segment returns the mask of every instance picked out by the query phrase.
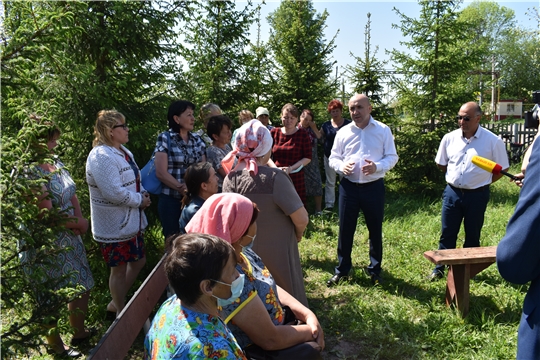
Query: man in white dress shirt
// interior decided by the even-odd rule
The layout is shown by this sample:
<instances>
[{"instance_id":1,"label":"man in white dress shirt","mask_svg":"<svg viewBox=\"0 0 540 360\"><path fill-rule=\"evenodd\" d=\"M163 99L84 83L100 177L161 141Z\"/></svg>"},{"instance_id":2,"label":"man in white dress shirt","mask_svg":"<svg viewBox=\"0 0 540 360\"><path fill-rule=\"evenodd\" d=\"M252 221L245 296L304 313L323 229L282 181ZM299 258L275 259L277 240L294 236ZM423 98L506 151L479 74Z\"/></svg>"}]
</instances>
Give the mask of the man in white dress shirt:
<instances>
[{"instance_id":1,"label":"man in white dress shirt","mask_svg":"<svg viewBox=\"0 0 540 360\"><path fill-rule=\"evenodd\" d=\"M327 282L327 286L334 286L347 276L352 267L351 255L353 240L360 210L364 213L365 222L369 233L370 249L370 264L364 269L370 277L373 284L381 282L381 265L383 252L382 243L382 224L384 216L384 203L385 189L383 180L385 173L394 167L398 160L393 137L389 127L371 117L372 107L368 97L362 94L356 94L349 101L349 111L353 121L342 128L336 135L329 160L330 166L343 176L340 182L339 195L339 223L338 256L339 264L335 269L335 273Z\"/></svg>"},{"instance_id":2,"label":"man in white dress shirt","mask_svg":"<svg viewBox=\"0 0 540 360\"><path fill-rule=\"evenodd\" d=\"M462 220L464 224L465 236L464 247L479 247L481 231L484 221L484 215L490 196L489 185L502 177L501 173L495 175L480 168L473 164L471 160L473 156L477 155L496 162L506 171L509 166L505 145L499 137L479 125L482 114L480 106L475 102L467 102L461 106L457 118L459 128L445 135L440 144L435 160L439 168L444 171L447 185L443 193L442 216L442 228L439 243L439 249L455 249ZM444 265L437 265L428 278L431 282L444 277Z\"/></svg>"}]
</instances>

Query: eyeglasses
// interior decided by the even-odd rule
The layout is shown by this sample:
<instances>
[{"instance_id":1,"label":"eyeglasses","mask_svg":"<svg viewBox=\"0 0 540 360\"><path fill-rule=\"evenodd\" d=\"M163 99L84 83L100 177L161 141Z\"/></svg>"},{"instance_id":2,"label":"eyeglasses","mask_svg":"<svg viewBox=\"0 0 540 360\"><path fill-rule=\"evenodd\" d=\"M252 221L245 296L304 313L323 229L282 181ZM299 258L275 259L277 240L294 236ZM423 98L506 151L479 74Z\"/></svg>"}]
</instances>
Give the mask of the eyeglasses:
<instances>
[{"instance_id":1,"label":"eyeglasses","mask_svg":"<svg viewBox=\"0 0 540 360\"><path fill-rule=\"evenodd\" d=\"M470 121L471 118L468 116L463 116L457 115L456 118L456 120L459 120Z\"/></svg>"},{"instance_id":2,"label":"eyeglasses","mask_svg":"<svg viewBox=\"0 0 540 360\"><path fill-rule=\"evenodd\" d=\"M128 128L128 125L126 124L119 124L114 126L113 125L113 129L121 127L125 130L129 129Z\"/></svg>"}]
</instances>

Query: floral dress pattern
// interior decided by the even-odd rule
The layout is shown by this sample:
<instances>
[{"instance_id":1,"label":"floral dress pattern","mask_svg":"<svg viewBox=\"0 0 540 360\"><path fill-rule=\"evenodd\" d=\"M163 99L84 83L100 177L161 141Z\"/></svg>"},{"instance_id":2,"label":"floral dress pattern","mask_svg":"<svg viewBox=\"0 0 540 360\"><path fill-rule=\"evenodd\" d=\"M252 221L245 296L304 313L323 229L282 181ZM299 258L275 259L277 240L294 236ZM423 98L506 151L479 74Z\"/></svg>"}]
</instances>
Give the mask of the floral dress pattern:
<instances>
[{"instance_id":1,"label":"floral dress pattern","mask_svg":"<svg viewBox=\"0 0 540 360\"><path fill-rule=\"evenodd\" d=\"M196 312L183 307L178 297L174 295L163 303L153 319L152 325L145 338L145 358L154 360L173 359L247 359L230 331L220 318L209 314Z\"/></svg>"},{"instance_id":2,"label":"floral dress pattern","mask_svg":"<svg viewBox=\"0 0 540 360\"><path fill-rule=\"evenodd\" d=\"M39 266L44 270L46 279L56 279L62 276L68 275L66 281L60 283L57 288L62 288L68 286L82 285L86 291L90 290L94 285L94 280L88 262L84 245L80 236L74 234L70 229L59 233L56 240L56 245L61 248L71 248L58 254L55 262L58 266L50 267L41 265L23 266L25 273L29 274L34 270L33 266ZM52 206L58 207L68 215L74 215L73 205L71 199L75 194L76 189L75 184L68 171L64 169L64 165L59 160L55 160L55 168L58 170L51 175L50 180L45 186L51 197ZM23 264L28 263L33 254L32 250L21 253L21 261ZM50 175L50 173L39 167L36 170L38 176Z\"/></svg>"},{"instance_id":3,"label":"floral dress pattern","mask_svg":"<svg viewBox=\"0 0 540 360\"><path fill-rule=\"evenodd\" d=\"M228 322L228 317L244 302L251 299L256 293L263 303L272 321L275 325L279 325L283 324L284 318L284 312L278 297L276 284L272 276L258 255L250 249L244 248L241 255L249 265L246 269L238 265L236 267L239 272L245 274L245 279L244 288L239 298L233 303L222 308L218 308L220 311L220 317L226 321L227 325L234 335L241 347L245 348L253 343L251 339L234 323L234 318Z\"/></svg>"},{"instance_id":4,"label":"floral dress pattern","mask_svg":"<svg viewBox=\"0 0 540 360\"><path fill-rule=\"evenodd\" d=\"M317 150L318 140L315 134L311 128L303 128L302 125L298 124L298 129L305 131L308 135L310 139L312 146L312 156L311 161L308 165L304 167L304 174L306 186L306 196L322 196L322 180L320 172Z\"/></svg>"}]
</instances>

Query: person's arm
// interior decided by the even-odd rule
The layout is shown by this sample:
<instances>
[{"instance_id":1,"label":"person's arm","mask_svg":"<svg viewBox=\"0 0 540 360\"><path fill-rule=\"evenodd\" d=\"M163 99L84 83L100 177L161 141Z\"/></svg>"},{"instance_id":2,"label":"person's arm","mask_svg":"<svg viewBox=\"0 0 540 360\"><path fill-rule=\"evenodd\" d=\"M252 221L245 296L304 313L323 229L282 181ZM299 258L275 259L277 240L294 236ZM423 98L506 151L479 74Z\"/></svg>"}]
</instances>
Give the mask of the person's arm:
<instances>
[{"instance_id":1,"label":"person's arm","mask_svg":"<svg viewBox=\"0 0 540 360\"><path fill-rule=\"evenodd\" d=\"M298 242L300 242L303 236L305 230L309 222L309 217L307 212L304 206L303 206L297 210L291 214L290 213L290 217L294 225L295 230L295 234Z\"/></svg>"},{"instance_id":2,"label":"person's arm","mask_svg":"<svg viewBox=\"0 0 540 360\"><path fill-rule=\"evenodd\" d=\"M87 219L82 216L82 212L80 206L76 193L71 199L71 202L73 206L74 212L74 218L77 220L66 223L66 228L72 229L76 235L81 235L87 232L89 224Z\"/></svg>"},{"instance_id":3,"label":"person's arm","mask_svg":"<svg viewBox=\"0 0 540 360\"><path fill-rule=\"evenodd\" d=\"M321 347L321 350L323 350L325 345L324 338L324 333L316 316L310 309L306 307L291 295L285 290L278 286L277 287L278 297L282 305L288 306L292 311L297 319L310 326L313 338Z\"/></svg>"},{"instance_id":4,"label":"person's arm","mask_svg":"<svg viewBox=\"0 0 540 360\"><path fill-rule=\"evenodd\" d=\"M505 145L502 139L497 137L493 148L492 155L491 159L502 167L504 172L508 172L507 171L510 165L509 163L508 156ZM494 183L504 176L501 172L497 174L492 174L492 179L491 183Z\"/></svg>"},{"instance_id":5,"label":"person's arm","mask_svg":"<svg viewBox=\"0 0 540 360\"><path fill-rule=\"evenodd\" d=\"M339 131L334 140L334 141L329 159L329 166L339 173L346 175L346 176L351 174L355 164L350 162L346 163L344 162L343 151L342 147L343 147Z\"/></svg>"},{"instance_id":6,"label":"person's arm","mask_svg":"<svg viewBox=\"0 0 540 360\"><path fill-rule=\"evenodd\" d=\"M270 318L266 309L259 296L255 296L252 300L247 303L232 319L237 326L257 345L266 350L278 350L287 348L302 343L313 340L312 334L312 330L309 325L299 325L295 326L287 325L274 325Z\"/></svg>"},{"instance_id":7,"label":"person's arm","mask_svg":"<svg viewBox=\"0 0 540 360\"><path fill-rule=\"evenodd\" d=\"M120 165L117 161L118 155L109 153L113 150L99 149L98 151L91 153L90 158L87 163L87 169L90 173L100 191L102 196L114 205L136 208L144 207L145 203L144 196L136 191L130 191L127 187L123 186L122 179L120 175Z\"/></svg>"},{"instance_id":8,"label":"person's arm","mask_svg":"<svg viewBox=\"0 0 540 360\"><path fill-rule=\"evenodd\" d=\"M322 136L321 131L318 130L316 123L312 120L311 119L309 124L311 129L315 135L317 139L321 139Z\"/></svg>"},{"instance_id":9,"label":"person's arm","mask_svg":"<svg viewBox=\"0 0 540 360\"><path fill-rule=\"evenodd\" d=\"M156 177L164 184L169 187L178 191L182 194L186 191L186 186L184 183L179 181L168 172L168 154L164 152L156 152L154 161L156 169Z\"/></svg>"},{"instance_id":10,"label":"person's arm","mask_svg":"<svg viewBox=\"0 0 540 360\"><path fill-rule=\"evenodd\" d=\"M73 205L74 211L74 215L68 217L73 220L67 221L62 225L66 228L70 229L77 235L83 234L87 231L88 227L88 221L82 217L82 214L80 209L80 205L75 194L71 199ZM46 187L42 185L42 193L38 200L39 201L38 206L39 209L44 209L51 210L53 205L52 206L52 201L49 197L49 193Z\"/></svg>"},{"instance_id":11,"label":"person's arm","mask_svg":"<svg viewBox=\"0 0 540 360\"><path fill-rule=\"evenodd\" d=\"M532 280L540 277L540 242L537 240L540 239L540 198L540 182L536 180L540 179L540 147L536 147L531 154L531 160L527 168L527 178L532 179L531 181L525 180L514 213L508 223L505 236L499 243L497 248L496 259L498 269L502 277L508 281L519 284L524 284Z\"/></svg>"},{"instance_id":12,"label":"person's arm","mask_svg":"<svg viewBox=\"0 0 540 360\"><path fill-rule=\"evenodd\" d=\"M298 144L302 149L303 158L301 159L291 166L287 167L287 173L289 174L301 166L307 166L311 162L312 152L311 141L309 136L304 130L300 133L303 135L298 138L299 144Z\"/></svg>"},{"instance_id":13,"label":"person's arm","mask_svg":"<svg viewBox=\"0 0 540 360\"><path fill-rule=\"evenodd\" d=\"M446 174L447 170L447 165L445 165L437 164L438 168L444 173Z\"/></svg>"},{"instance_id":14,"label":"person's arm","mask_svg":"<svg viewBox=\"0 0 540 360\"><path fill-rule=\"evenodd\" d=\"M293 172L301 166L305 167L306 166L311 162L311 159L307 158L303 158L291 166L285 168L286 173L289 174Z\"/></svg>"},{"instance_id":15,"label":"person's arm","mask_svg":"<svg viewBox=\"0 0 540 360\"><path fill-rule=\"evenodd\" d=\"M395 165L399 158L396 150L393 136L391 132L390 128L386 127L384 130L383 145L383 157L376 162L372 162L375 166L374 172L381 171L388 171L392 169Z\"/></svg>"}]
</instances>

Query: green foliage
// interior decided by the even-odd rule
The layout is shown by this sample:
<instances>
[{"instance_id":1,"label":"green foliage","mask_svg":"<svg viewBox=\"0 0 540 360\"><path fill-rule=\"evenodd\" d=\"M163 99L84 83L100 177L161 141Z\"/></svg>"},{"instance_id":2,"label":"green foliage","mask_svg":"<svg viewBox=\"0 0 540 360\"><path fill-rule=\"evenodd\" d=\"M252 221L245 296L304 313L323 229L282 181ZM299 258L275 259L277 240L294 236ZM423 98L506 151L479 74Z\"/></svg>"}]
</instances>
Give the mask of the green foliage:
<instances>
[{"instance_id":1,"label":"green foliage","mask_svg":"<svg viewBox=\"0 0 540 360\"><path fill-rule=\"evenodd\" d=\"M0 200L2 204L1 243L1 282L2 288L0 302L3 314L2 318L1 351L3 357L17 356L38 348L42 343L46 329L42 324L55 321L62 312L65 316L67 302L77 293L77 289L63 285L69 275L53 278L46 277L44 268L50 269L59 268L63 265L57 261L57 256L66 251L56 244L56 234L63 230L66 219L65 214L58 209L39 209L38 205L44 183L48 181L48 177L40 176L35 168L38 164L51 161L44 139L48 127L31 121L25 121L22 128L15 137L2 136L2 166L0 178Z\"/></svg>"},{"instance_id":2,"label":"green foliage","mask_svg":"<svg viewBox=\"0 0 540 360\"><path fill-rule=\"evenodd\" d=\"M326 10L321 14L317 14L311 1L282 1L277 10L268 16L271 29L269 44L277 65L275 71L277 79L277 86L272 95L271 113L278 114L285 103L292 103L301 109L305 108L318 109L324 108L335 93L337 83L329 79L335 61L329 60L334 47L335 36L328 43L324 37L325 22L328 16Z\"/></svg>"},{"instance_id":3,"label":"green foliage","mask_svg":"<svg viewBox=\"0 0 540 360\"><path fill-rule=\"evenodd\" d=\"M501 98L508 99L526 99L530 101L532 91L540 89L540 33L537 31L528 31L517 28L511 30L507 36L500 42L500 58L499 67L501 70L501 76L499 83L501 88L500 93Z\"/></svg>"},{"instance_id":4,"label":"green foliage","mask_svg":"<svg viewBox=\"0 0 540 360\"><path fill-rule=\"evenodd\" d=\"M400 180L400 184L405 187L401 190L431 195L439 191L441 186L444 182L444 174L437 166L434 161L440 142L445 133L455 129L450 126L455 125L454 122L448 123L442 119L435 131L426 131L427 124L420 124L413 122L404 122L400 124L398 130L393 131L395 138L395 142L399 158L398 162L392 171Z\"/></svg>"},{"instance_id":5,"label":"green foliage","mask_svg":"<svg viewBox=\"0 0 540 360\"><path fill-rule=\"evenodd\" d=\"M471 31L474 35L470 42L469 46L479 50L483 60L479 63L475 69L471 69L471 79L478 85L481 98L491 99L493 87L497 85L497 77L501 77L502 73L506 73L506 69L500 67L500 60L504 56L505 48L500 46L510 35L516 24L513 10L489 1L474 1L459 13L459 19L471 25ZM493 69L498 73L493 77Z\"/></svg>"},{"instance_id":6,"label":"green foliage","mask_svg":"<svg viewBox=\"0 0 540 360\"><path fill-rule=\"evenodd\" d=\"M400 160L395 170L397 176L409 186L413 180L418 185L424 185L431 189L436 182L441 180L441 176L433 161L441 138L449 127L445 123L459 108L464 103L474 99L474 87L464 86L462 80L468 77L468 72L478 64L480 52L473 47L467 46L471 38L470 25L458 18L457 9L458 1L421 0L420 19L412 19L394 9L402 18L401 25L392 25L401 30L404 36L411 40L401 42L412 50L416 50L417 56L395 50L391 51L397 69L403 76L394 78L394 84L397 90L398 103L396 109L410 120L402 125L401 129L396 134L396 143Z\"/></svg>"},{"instance_id":7,"label":"green foliage","mask_svg":"<svg viewBox=\"0 0 540 360\"><path fill-rule=\"evenodd\" d=\"M479 51L473 47L468 46L471 36L469 24L459 20L457 12L458 1L420 0L421 9L419 19L411 18L394 9L401 18L401 25L392 25L402 31L404 37L410 37L410 41L400 42L411 50L416 50L417 56L395 50L391 52L393 59L396 63L396 70L403 74L401 78L396 78L394 83L399 101L398 108L407 115L416 119L421 123L430 122L429 132L434 130L436 121L441 114L453 114L462 103L474 99L473 93L475 89L470 87L463 87L459 80L468 74L471 69L475 69L479 59Z\"/></svg>"},{"instance_id":8,"label":"green foliage","mask_svg":"<svg viewBox=\"0 0 540 360\"><path fill-rule=\"evenodd\" d=\"M245 51L249 44L248 31L254 17L254 11L250 2L241 10L237 10L234 1L204 1L193 3L195 7L192 17L186 22L185 44L181 53L184 59L189 65L189 71L186 75L190 80L188 84L189 98L198 106L208 102L216 103L224 110L237 113L251 99L252 88L245 85L245 79L249 77L246 66L251 60L251 56Z\"/></svg>"},{"instance_id":9,"label":"green foliage","mask_svg":"<svg viewBox=\"0 0 540 360\"><path fill-rule=\"evenodd\" d=\"M383 100L383 95L384 88L381 83L385 77L385 67L389 61L379 61L376 57L378 46L376 46L374 52L371 54L371 13L367 14L368 20L365 29L365 46L364 57L355 56L351 51L350 55L355 59L355 66L347 65L345 71L353 85L355 93L362 93L369 97L373 108L371 115L377 120L381 121L387 124L395 122L393 115L393 111Z\"/></svg>"}]
</instances>

